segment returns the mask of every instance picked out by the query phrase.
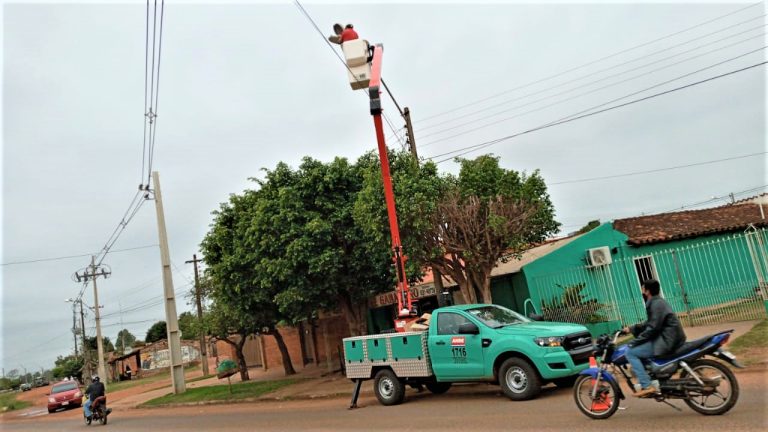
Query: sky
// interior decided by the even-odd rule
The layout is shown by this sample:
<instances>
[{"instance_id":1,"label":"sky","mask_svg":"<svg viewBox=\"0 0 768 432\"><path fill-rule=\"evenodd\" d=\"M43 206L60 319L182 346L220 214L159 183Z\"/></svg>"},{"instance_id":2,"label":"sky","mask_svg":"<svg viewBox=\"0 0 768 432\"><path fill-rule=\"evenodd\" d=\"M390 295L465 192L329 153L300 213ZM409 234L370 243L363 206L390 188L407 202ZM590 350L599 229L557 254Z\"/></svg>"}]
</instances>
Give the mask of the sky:
<instances>
[{"instance_id":1,"label":"sky","mask_svg":"<svg viewBox=\"0 0 768 432\"><path fill-rule=\"evenodd\" d=\"M542 173L565 234L590 222L720 204L766 191L765 65L714 78L765 61L765 4L732 2L626 3L607 1L591 3L437 2L305 2L301 3L327 37L334 23L353 23L361 38L384 45L383 77L399 104L411 110L419 157L436 161L442 173L458 173L454 155L470 158L492 152L506 169ZM56 356L73 352L71 299L84 287L71 279L109 241L141 184L147 184L146 162L143 169L146 9L145 1L2 3L2 267L0 368L34 371L52 367ZM353 160L377 147L366 94L349 88L345 67L294 2L185 2L165 1L156 112L153 170L159 173L179 313L193 310L187 295L193 280L192 260L220 203L254 185L250 180L281 161L295 167L307 156L326 162L340 156ZM102 262L112 274L98 282L103 334L113 340L122 327L143 339L151 323L165 318L155 202L147 200L127 225ZM389 146L402 149L403 121L389 98L383 97ZM543 129L544 125L611 107L712 78L707 82ZM510 138L466 154L461 149L505 137ZM93 313L86 308L86 332L95 335ZM83 299L93 306L93 287L87 286Z\"/></svg>"}]
</instances>

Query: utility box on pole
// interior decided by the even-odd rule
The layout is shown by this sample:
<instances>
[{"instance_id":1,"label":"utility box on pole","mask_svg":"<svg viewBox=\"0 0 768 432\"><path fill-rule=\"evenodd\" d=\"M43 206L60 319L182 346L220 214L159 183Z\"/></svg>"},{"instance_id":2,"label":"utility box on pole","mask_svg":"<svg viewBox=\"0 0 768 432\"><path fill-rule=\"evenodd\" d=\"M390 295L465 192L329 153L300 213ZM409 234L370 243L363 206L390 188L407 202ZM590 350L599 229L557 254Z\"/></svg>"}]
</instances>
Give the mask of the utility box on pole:
<instances>
[{"instance_id":1,"label":"utility box on pole","mask_svg":"<svg viewBox=\"0 0 768 432\"><path fill-rule=\"evenodd\" d=\"M164 299L166 316L168 344L170 356L172 385L174 394L180 394L185 392L185 386L183 366L183 361L181 353L180 334L175 300L169 251L159 179L159 172L152 172L158 225L159 239L164 290Z\"/></svg>"}]
</instances>

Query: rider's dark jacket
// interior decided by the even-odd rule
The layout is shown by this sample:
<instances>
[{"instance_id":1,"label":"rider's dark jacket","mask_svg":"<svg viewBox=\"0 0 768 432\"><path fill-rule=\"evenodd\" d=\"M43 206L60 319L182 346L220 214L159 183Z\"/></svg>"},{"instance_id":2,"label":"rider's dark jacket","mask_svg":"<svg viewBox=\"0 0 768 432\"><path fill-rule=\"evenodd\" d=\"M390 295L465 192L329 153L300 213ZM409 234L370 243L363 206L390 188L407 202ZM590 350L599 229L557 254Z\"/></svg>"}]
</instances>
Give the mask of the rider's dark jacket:
<instances>
[{"instance_id":1,"label":"rider's dark jacket","mask_svg":"<svg viewBox=\"0 0 768 432\"><path fill-rule=\"evenodd\" d=\"M105 395L105 389L104 384L100 382L92 382L87 388L85 392L89 397L89 401L94 401L97 397Z\"/></svg>"},{"instance_id":2,"label":"rider's dark jacket","mask_svg":"<svg viewBox=\"0 0 768 432\"><path fill-rule=\"evenodd\" d=\"M631 326L630 329L635 338L631 343L632 347L649 342L653 343L653 356L662 356L671 353L681 346L687 340L680 322L670 306L664 299L659 296L652 296L646 304L647 321Z\"/></svg>"}]
</instances>

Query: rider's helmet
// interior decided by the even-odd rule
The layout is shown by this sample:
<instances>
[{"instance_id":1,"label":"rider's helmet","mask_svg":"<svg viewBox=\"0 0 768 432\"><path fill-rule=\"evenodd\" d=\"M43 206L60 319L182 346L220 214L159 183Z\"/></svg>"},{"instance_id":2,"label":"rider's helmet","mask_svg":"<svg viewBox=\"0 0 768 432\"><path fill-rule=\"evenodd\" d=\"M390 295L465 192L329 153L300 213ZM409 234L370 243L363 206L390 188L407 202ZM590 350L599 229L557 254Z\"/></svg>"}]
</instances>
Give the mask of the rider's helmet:
<instances>
[{"instance_id":1,"label":"rider's helmet","mask_svg":"<svg viewBox=\"0 0 768 432\"><path fill-rule=\"evenodd\" d=\"M92 381L95 382L99 382L100 380L99 376L98 375L94 375L92 378Z\"/></svg>"}]
</instances>

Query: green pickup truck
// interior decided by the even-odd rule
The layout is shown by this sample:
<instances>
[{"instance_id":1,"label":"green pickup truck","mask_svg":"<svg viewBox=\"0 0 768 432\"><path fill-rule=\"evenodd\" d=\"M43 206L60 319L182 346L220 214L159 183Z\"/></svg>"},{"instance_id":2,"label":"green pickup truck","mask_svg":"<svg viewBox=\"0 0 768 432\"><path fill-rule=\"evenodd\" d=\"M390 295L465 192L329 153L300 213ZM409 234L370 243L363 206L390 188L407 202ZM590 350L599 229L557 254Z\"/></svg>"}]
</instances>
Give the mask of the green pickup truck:
<instances>
[{"instance_id":1,"label":"green pickup truck","mask_svg":"<svg viewBox=\"0 0 768 432\"><path fill-rule=\"evenodd\" d=\"M357 383L351 406L355 406L361 383L365 380L374 379L374 393L382 405L395 405L404 401L406 385L423 385L434 394L444 393L456 382L488 382L499 383L504 394L513 400L526 400L536 397L545 383L552 382L559 386L571 386L580 370L587 369L593 346L590 334L584 326L574 324L533 321L502 306L485 304L442 307L433 311L428 330L419 332L393 333L344 338L344 349L346 376Z\"/></svg>"}]
</instances>

